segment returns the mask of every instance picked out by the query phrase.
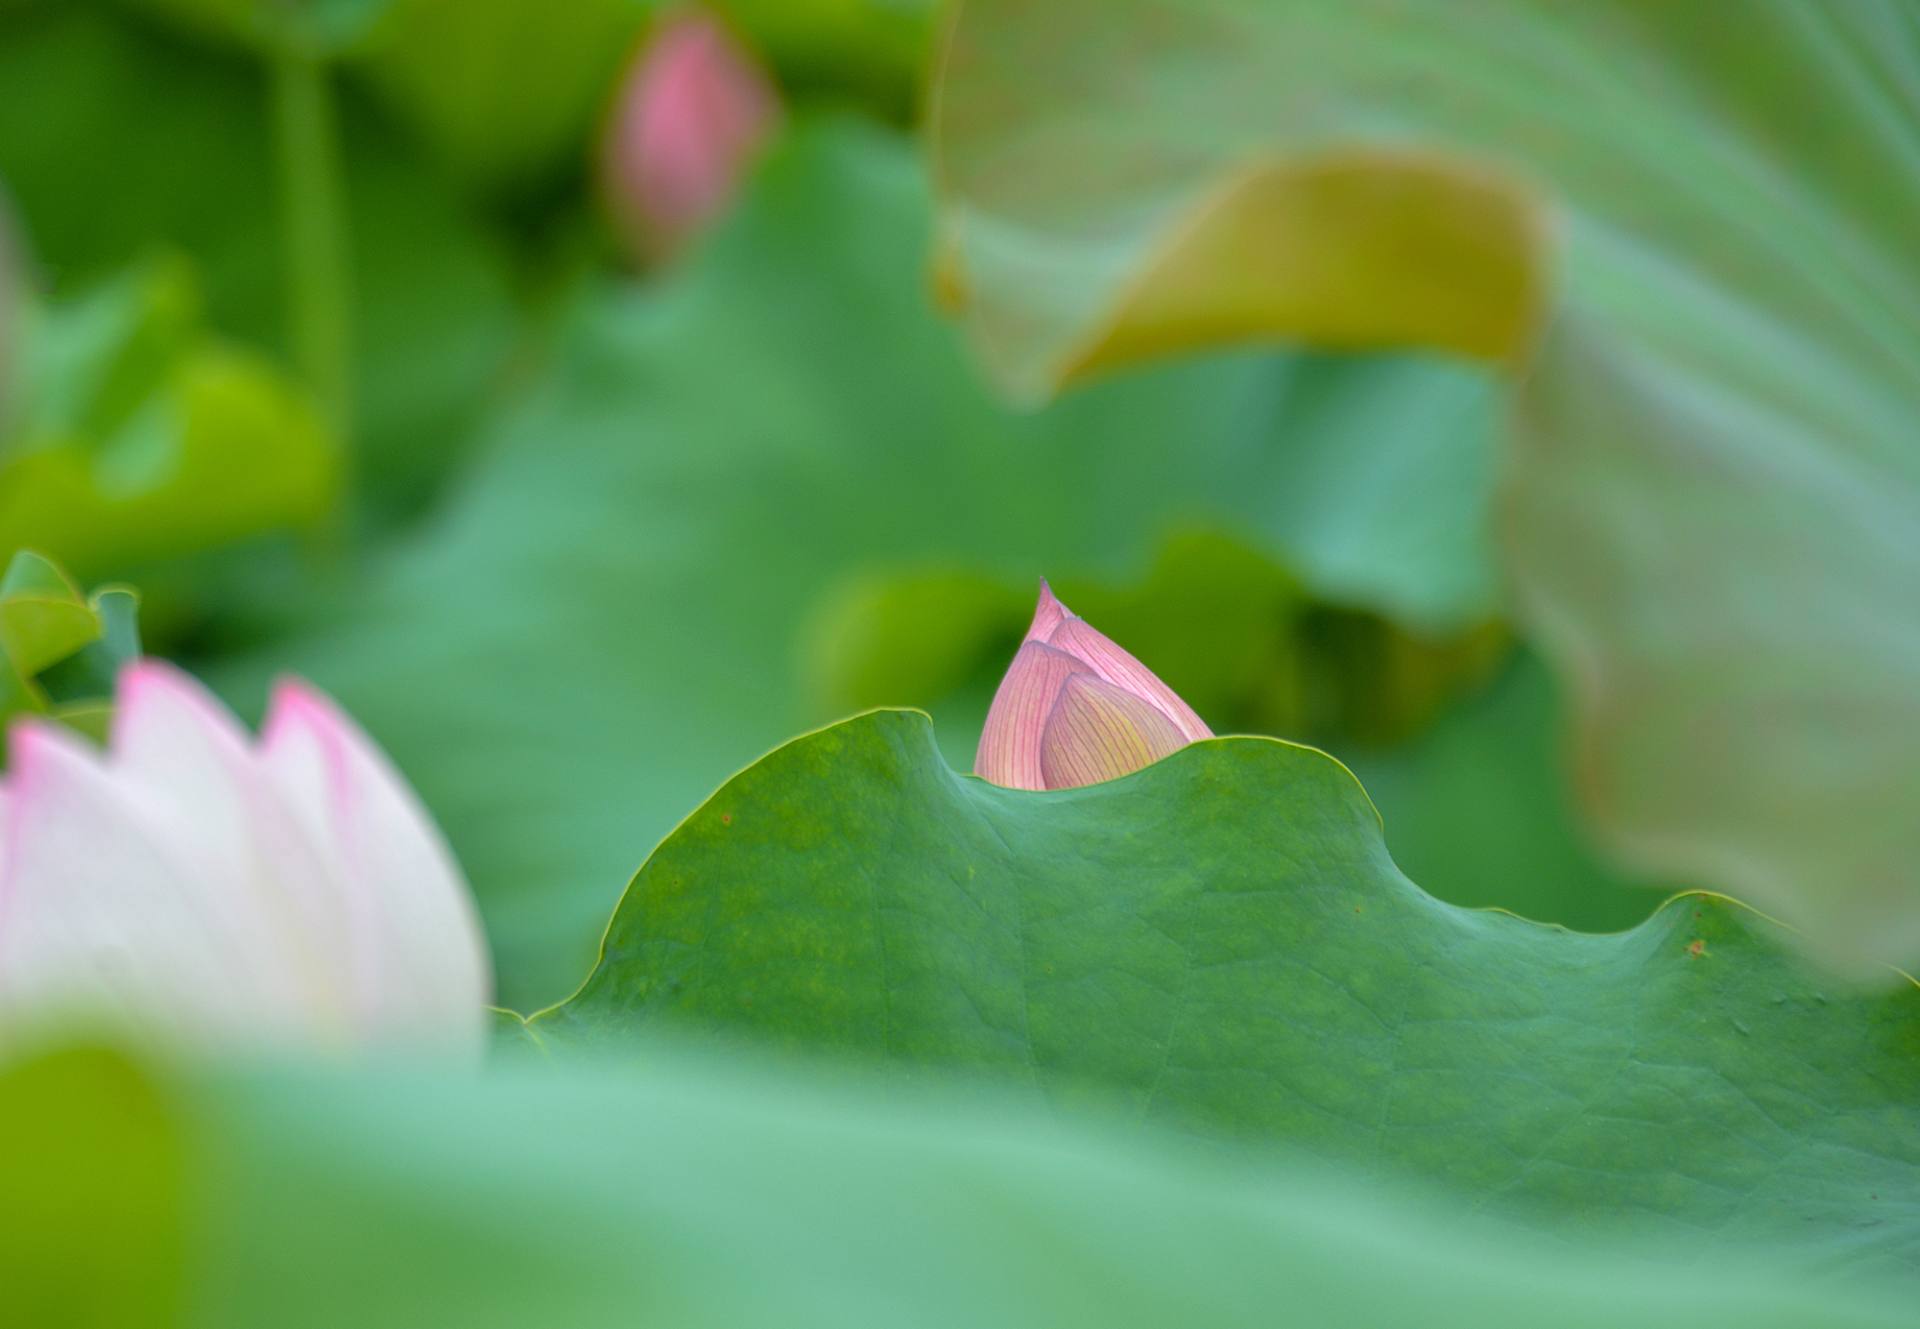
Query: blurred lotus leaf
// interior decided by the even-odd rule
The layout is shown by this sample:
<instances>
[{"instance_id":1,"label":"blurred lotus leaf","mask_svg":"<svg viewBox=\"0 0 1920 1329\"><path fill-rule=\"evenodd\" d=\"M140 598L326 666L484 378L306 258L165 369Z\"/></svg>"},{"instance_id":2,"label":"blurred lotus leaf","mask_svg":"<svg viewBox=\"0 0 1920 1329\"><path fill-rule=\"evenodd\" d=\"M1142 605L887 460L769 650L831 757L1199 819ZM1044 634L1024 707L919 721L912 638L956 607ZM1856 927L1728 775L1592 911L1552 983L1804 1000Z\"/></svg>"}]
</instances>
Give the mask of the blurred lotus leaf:
<instances>
[{"instance_id":1,"label":"blurred lotus leaf","mask_svg":"<svg viewBox=\"0 0 1920 1329\"><path fill-rule=\"evenodd\" d=\"M332 511L339 454L307 395L263 356L208 336L202 329L198 290L185 261L156 259L81 297L47 306L24 331L15 419L0 443L0 547L30 546L46 550L79 575L92 576L148 560L206 549L270 530L314 526Z\"/></svg>"},{"instance_id":2,"label":"blurred lotus leaf","mask_svg":"<svg viewBox=\"0 0 1920 1329\"><path fill-rule=\"evenodd\" d=\"M101 1329L134 1324L179 1325L189 1282L187 1236L181 1214L188 1149L180 1128L178 1109L156 1077L118 1052L76 1048L50 1052L0 1068L0 1162L0 1190L17 1203L0 1222L0 1279L8 1289L8 1315L19 1323Z\"/></svg>"},{"instance_id":3,"label":"blurred lotus leaf","mask_svg":"<svg viewBox=\"0 0 1920 1329\"><path fill-rule=\"evenodd\" d=\"M13 1144L0 1150L11 1240L0 1247L10 1309L33 1325L414 1329L425 1321L474 1326L674 1325L677 1329L836 1329L856 1323L1049 1329L1054 1326L1272 1325L1277 1306L1299 1322L1365 1329L1530 1329L1546 1323L1571 1329L1895 1329L1911 1322L1909 1289L1869 1277L1807 1271L1761 1241L1739 1257L1685 1261L1598 1236L1563 1245L1301 1157L1197 1151L1159 1133L1061 1117L975 1090L936 1085L910 1098L807 1068L741 1064L656 1038L642 1066L523 1060L482 1077L429 1065L362 1070L289 1066L162 1072L92 1050L55 1051L0 1072L0 1120Z\"/></svg>"},{"instance_id":4,"label":"blurred lotus leaf","mask_svg":"<svg viewBox=\"0 0 1920 1329\"><path fill-rule=\"evenodd\" d=\"M1912 445L1920 401L1920 248L1912 240L1920 198L1920 12L1885 0L1829 5L1767 0L1726 9L1643 0L1310 3L1305 0L963 0L944 51L934 111L946 288L999 376L1024 395L1142 356L1255 337L1344 346L1421 346L1525 368L1507 478L1504 559L1525 625L1567 685L1578 724L1577 785L1597 826L1626 862L1743 894L1802 925L1821 952L1857 964L1920 959L1920 689L1920 450Z\"/></svg>"},{"instance_id":5,"label":"blurred lotus leaf","mask_svg":"<svg viewBox=\"0 0 1920 1329\"><path fill-rule=\"evenodd\" d=\"M45 714L97 739L104 739L111 714L115 680L121 666L139 656L138 596L125 587L105 587L86 598L57 565L35 552L16 551L0 579L0 759L4 759L6 723L17 714Z\"/></svg>"}]
</instances>

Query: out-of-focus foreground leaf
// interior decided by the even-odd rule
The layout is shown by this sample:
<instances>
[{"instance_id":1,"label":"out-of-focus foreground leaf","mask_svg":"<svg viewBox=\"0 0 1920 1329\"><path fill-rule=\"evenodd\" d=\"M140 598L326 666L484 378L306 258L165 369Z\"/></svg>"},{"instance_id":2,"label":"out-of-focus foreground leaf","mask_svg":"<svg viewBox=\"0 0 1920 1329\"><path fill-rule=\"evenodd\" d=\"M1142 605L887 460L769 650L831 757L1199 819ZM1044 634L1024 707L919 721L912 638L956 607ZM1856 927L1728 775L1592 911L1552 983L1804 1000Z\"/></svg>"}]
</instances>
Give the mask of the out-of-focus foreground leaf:
<instances>
[{"instance_id":1,"label":"out-of-focus foreground leaf","mask_svg":"<svg viewBox=\"0 0 1920 1329\"><path fill-rule=\"evenodd\" d=\"M1318 525L1303 489L1347 483L1349 471L1297 464L1334 446L1271 447L1284 435L1346 437L1354 470L1390 492L1399 474L1382 457L1453 449L1467 471L1483 456L1486 384L1427 362L1225 359L1081 393L1038 415L1006 412L981 388L921 291L926 198L912 155L897 137L847 123L807 128L771 158L731 223L670 283L591 298L548 377L497 433L469 485L364 591L296 639L277 643L229 687L251 693L273 669L297 668L334 692L386 745L435 810L477 886L497 951L504 1000L532 1004L558 997L583 971L620 881L698 797L777 741L845 711L814 691L819 623L874 578L926 570L965 573L1003 599L944 647L972 667L998 668L1025 621L1036 574L1138 578L1144 551L1196 521L1240 534L1260 558L1300 567L1311 587ZM1439 494L1456 528L1372 566L1372 602L1474 603L1477 509L1465 490ZM1251 622L1271 605L1223 606ZM1131 643L1157 668L1153 642Z\"/></svg>"},{"instance_id":2,"label":"out-of-focus foreground leaf","mask_svg":"<svg viewBox=\"0 0 1920 1329\"><path fill-rule=\"evenodd\" d=\"M0 1190L9 1200L0 1216L0 1284L5 1284L7 1318L18 1324L112 1329L132 1325L177 1325L187 1282L185 1216L187 1149L176 1108L154 1078L118 1053L76 1048L0 1068Z\"/></svg>"},{"instance_id":3,"label":"out-of-focus foreground leaf","mask_svg":"<svg viewBox=\"0 0 1920 1329\"><path fill-rule=\"evenodd\" d=\"M1174 1142L1109 1125L1062 1125L981 1094L898 1095L725 1063L654 1043L642 1067L505 1065L482 1077L441 1072L273 1070L157 1077L100 1054L58 1054L0 1076L1 1170L8 1183L0 1256L13 1308L43 1309L62 1323L233 1326L589 1325L790 1326L873 1324L1042 1326L1090 1319L1106 1325L1326 1323L1359 1326L1604 1326L1876 1329L1906 1322L1896 1288L1742 1265L1657 1263L1600 1242L1561 1248L1296 1163L1200 1155Z\"/></svg>"},{"instance_id":4,"label":"out-of-focus foreground leaf","mask_svg":"<svg viewBox=\"0 0 1920 1329\"><path fill-rule=\"evenodd\" d=\"M1418 1175L1463 1205L1574 1227L1629 1223L1676 1252L1732 1242L1790 1243L1818 1260L1920 1271L1920 986L1849 996L1807 972L1775 924L1720 896L1680 895L1633 932L1593 937L1439 902L1402 877L1387 853L1376 813L1352 775L1326 754L1261 737L1205 740L1123 780L1044 795L958 776L939 755L924 714L880 710L791 742L723 786L654 853L615 912L598 966L575 997L531 1022L549 1046L628 1038L657 1025L752 1037L787 1049L836 1049L888 1062L909 1078L943 1067L992 1073L1055 1105L1108 1094L1128 1111L1212 1138L1280 1141L1371 1173Z\"/></svg>"},{"instance_id":5,"label":"out-of-focus foreground leaf","mask_svg":"<svg viewBox=\"0 0 1920 1329\"><path fill-rule=\"evenodd\" d=\"M1920 328L1910 314L1920 303L1920 15L1890 0L1825 5L1769 0L1727 9L1636 0L1308 3L1264 0L964 0L944 52L935 116L948 281L989 361L1016 390L1040 393L1085 371L1159 352L1260 336L1346 346L1420 345L1527 367L1512 455L1504 552L1525 621L1573 694L1586 807L1619 852L1653 872L1725 886L1786 913L1830 955L1911 961L1920 954L1920 745L1920 621L1913 612L1920 579Z\"/></svg>"},{"instance_id":6,"label":"out-of-focus foreground leaf","mask_svg":"<svg viewBox=\"0 0 1920 1329\"><path fill-rule=\"evenodd\" d=\"M0 548L27 546L47 550L78 575L90 577L150 560L208 549L268 530L316 527L332 511L339 466L339 446L326 430L309 395L265 357L209 336L201 326L199 291L185 262L175 259L150 262L79 298L53 304L26 320L12 426L0 434Z\"/></svg>"}]
</instances>

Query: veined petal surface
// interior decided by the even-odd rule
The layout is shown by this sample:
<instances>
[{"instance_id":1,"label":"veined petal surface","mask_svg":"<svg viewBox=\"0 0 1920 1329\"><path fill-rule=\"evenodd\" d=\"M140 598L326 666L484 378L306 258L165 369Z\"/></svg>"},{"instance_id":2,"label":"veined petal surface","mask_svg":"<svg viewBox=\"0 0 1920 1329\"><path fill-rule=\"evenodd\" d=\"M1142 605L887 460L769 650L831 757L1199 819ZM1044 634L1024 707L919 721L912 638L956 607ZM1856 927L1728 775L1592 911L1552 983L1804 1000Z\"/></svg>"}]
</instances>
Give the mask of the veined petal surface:
<instances>
[{"instance_id":1,"label":"veined petal surface","mask_svg":"<svg viewBox=\"0 0 1920 1329\"><path fill-rule=\"evenodd\" d=\"M1152 703L1090 673L1076 673L1066 680L1048 718L1041 745L1042 774L1050 790L1094 784L1132 773L1186 745L1188 740L1172 719Z\"/></svg>"},{"instance_id":2,"label":"veined petal surface","mask_svg":"<svg viewBox=\"0 0 1920 1329\"><path fill-rule=\"evenodd\" d=\"M1067 653L1032 639L1021 646L997 690L983 729L975 764L976 775L1005 787L1034 790L1048 788L1042 772L1041 743L1047 721L1064 684L1072 676L1090 673L1088 666Z\"/></svg>"}]
</instances>

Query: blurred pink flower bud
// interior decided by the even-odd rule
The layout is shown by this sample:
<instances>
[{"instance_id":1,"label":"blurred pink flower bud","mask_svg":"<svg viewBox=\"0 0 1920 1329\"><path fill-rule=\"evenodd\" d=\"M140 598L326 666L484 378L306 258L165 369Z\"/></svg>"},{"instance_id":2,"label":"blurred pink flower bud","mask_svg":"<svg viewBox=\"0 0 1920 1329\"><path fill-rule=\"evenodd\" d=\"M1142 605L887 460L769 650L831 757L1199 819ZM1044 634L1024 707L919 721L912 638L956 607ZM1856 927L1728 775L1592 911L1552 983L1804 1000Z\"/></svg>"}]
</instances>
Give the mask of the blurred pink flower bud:
<instances>
[{"instance_id":1,"label":"blurred pink flower bud","mask_svg":"<svg viewBox=\"0 0 1920 1329\"><path fill-rule=\"evenodd\" d=\"M602 187L624 235L643 258L663 259L725 210L758 149L769 138L781 115L778 95L768 77L714 16L691 10L665 20L639 52L620 89L602 145Z\"/></svg>"},{"instance_id":2,"label":"blurred pink flower bud","mask_svg":"<svg viewBox=\"0 0 1920 1329\"><path fill-rule=\"evenodd\" d=\"M484 940L467 886L431 820L384 756L329 700L300 682L281 682L257 743L202 686L168 665L138 660L119 676L110 751L104 754L50 722L25 721L11 735L12 767L0 784L0 1041L22 1030L75 1024L194 1046L399 1044L479 1052L486 1034L491 981Z\"/></svg>"},{"instance_id":3,"label":"blurred pink flower bud","mask_svg":"<svg viewBox=\"0 0 1920 1329\"><path fill-rule=\"evenodd\" d=\"M1006 787L1035 790L1068 788L1113 779L1145 766L1212 732L1191 708L1138 660L1065 608L1042 579L1035 617L994 697L977 750L975 773Z\"/></svg>"}]
</instances>

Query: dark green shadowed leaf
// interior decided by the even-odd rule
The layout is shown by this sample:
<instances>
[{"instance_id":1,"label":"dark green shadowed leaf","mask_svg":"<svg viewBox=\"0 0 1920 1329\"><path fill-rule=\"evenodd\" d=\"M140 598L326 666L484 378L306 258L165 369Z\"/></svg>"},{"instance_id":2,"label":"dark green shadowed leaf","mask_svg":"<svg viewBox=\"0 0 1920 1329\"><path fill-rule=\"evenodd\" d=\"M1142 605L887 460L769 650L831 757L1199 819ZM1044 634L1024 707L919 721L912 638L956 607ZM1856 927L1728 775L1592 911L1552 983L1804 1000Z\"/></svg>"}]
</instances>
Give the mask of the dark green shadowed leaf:
<instances>
[{"instance_id":1,"label":"dark green shadowed leaf","mask_svg":"<svg viewBox=\"0 0 1920 1329\"><path fill-rule=\"evenodd\" d=\"M578 994L533 1022L549 1047L634 1039L655 1025L882 1059L910 1078L949 1068L993 1073L1056 1105L1095 1099L1209 1138L1282 1142L1369 1171L1423 1177L1468 1207L1582 1224L1629 1223L1679 1251L1735 1241L1789 1241L1810 1258L1912 1270L1920 1266L1920 987L1848 995L1807 975L1774 924L1718 896L1681 895L1634 932L1592 937L1435 901L1401 876L1386 852L1377 815L1353 776L1325 754L1263 738L1209 739L1119 782L1045 794L1005 790L953 772L939 756L925 715L883 710L790 742L722 787L651 856L613 917L599 964Z\"/></svg>"}]
</instances>

